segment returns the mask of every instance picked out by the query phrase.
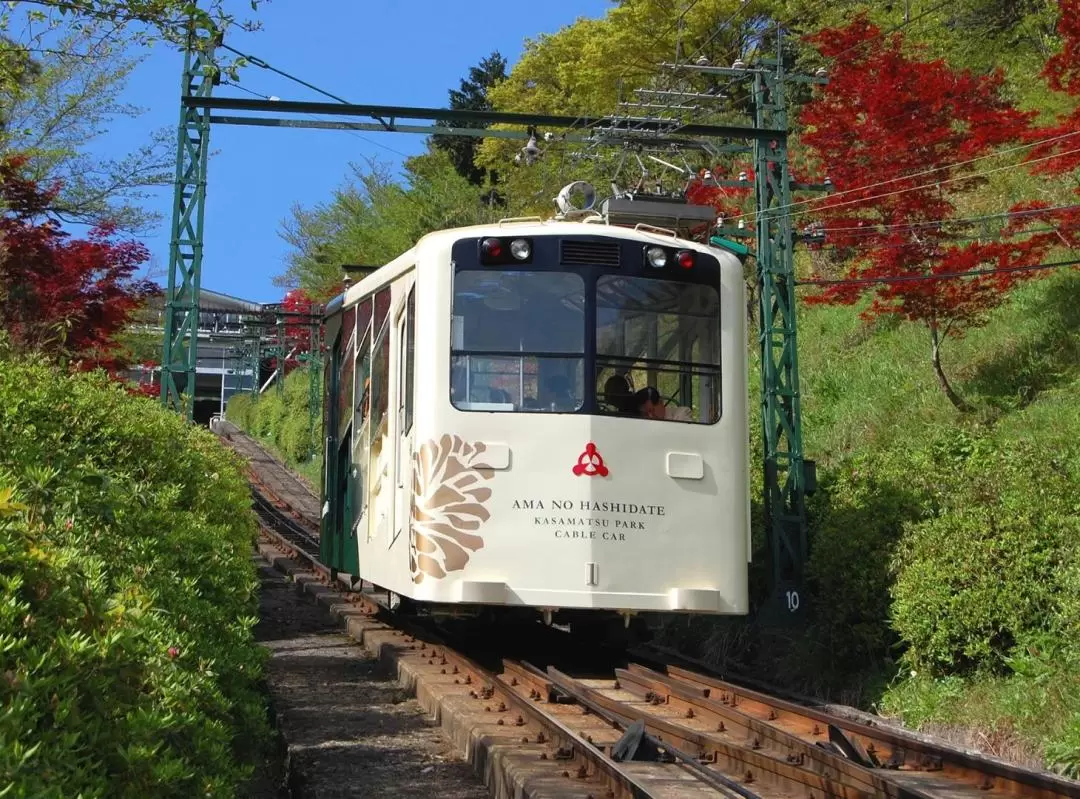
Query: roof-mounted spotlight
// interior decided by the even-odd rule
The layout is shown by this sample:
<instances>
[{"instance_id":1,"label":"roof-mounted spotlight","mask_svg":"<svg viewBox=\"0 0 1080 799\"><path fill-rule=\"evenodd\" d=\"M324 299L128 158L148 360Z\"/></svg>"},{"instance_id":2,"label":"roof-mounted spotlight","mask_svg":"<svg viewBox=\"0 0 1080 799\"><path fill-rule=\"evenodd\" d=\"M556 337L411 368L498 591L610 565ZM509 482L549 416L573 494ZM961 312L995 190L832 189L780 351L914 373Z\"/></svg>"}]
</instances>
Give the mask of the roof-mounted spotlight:
<instances>
[{"instance_id":1,"label":"roof-mounted spotlight","mask_svg":"<svg viewBox=\"0 0 1080 799\"><path fill-rule=\"evenodd\" d=\"M698 66L709 66L710 62L707 56L703 54L695 61Z\"/></svg>"},{"instance_id":2,"label":"roof-mounted spotlight","mask_svg":"<svg viewBox=\"0 0 1080 799\"><path fill-rule=\"evenodd\" d=\"M815 76L819 78L826 78L828 74L827 68L823 66L818 68L815 72Z\"/></svg>"},{"instance_id":3,"label":"roof-mounted spotlight","mask_svg":"<svg viewBox=\"0 0 1080 799\"><path fill-rule=\"evenodd\" d=\"M745 62L741 58L737 58L732 64L731 68L733 69L740 70L745 69Z\"/></svg>"},{"instance_id":4,"label":"roof-mounted spotlight","mask_svg":"<svg viewBox=\"0 0 1080 799\"><path fill-rule=\"evenodd\" d=\"M739 172L738 179L741 182L748 182L748 173L744 170Z\"/></svg>"}]
</instances>

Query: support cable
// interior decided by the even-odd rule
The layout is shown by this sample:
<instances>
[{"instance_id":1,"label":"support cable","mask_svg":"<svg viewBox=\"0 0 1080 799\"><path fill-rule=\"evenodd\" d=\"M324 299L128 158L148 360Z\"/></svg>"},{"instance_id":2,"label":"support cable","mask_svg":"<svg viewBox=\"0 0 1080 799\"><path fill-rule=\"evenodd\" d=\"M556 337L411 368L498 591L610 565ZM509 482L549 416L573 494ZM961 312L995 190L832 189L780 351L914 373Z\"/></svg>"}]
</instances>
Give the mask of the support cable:
<instances>
[{"instance_id":1,"label":"support cable","mask_svg":"<svg viewBox=\"0 0 1080 799\"><path fill-rule=\"evenodd\" d=\"M856 285L888 283L923 282L998 274L1046 270L1071 267L1080 265L1080 259L1023 266L1000 267L925 275L917 275L865 278L819 279L796 280L795 285L831 286L836 285Z\"/></svg>"},{"instance_id":2,"label":"support cable","mask_svg":"<svg viewBox=\"0 0 1080 799\"><path fill-rule=\"evenodd\" d=\"M318 93L344 104L349 104L349 102L339 96L333 94L271 65L262 59L252 55L246 54L228 45L222 44L221 47L239 56L255 66L272 71L288 79L306 87Z\"/></svg>"},{"instance_id":3,"label":"support cable","mask_svg":"<svg viewBox=\"0 0 1080 799\"><path fill-rule=\"evenodd\" d=\"M968 165L979 161L1002 156L1058 140L1080 135L1080 130L1067 133L1003 150L963 161L932 168L882 181L839 191L825 197L817 197L792 203L775 210L786 210L810 204L823 202L836 197L877 188L901 181L924 176L945 170ZM918 190L979 177L1011 169L1018 168L1080 152L1080 148L1031 160L941 180L836 204L804 209L788 215L795 217L821 210L828 210ZM757 218L758 211L733 215L732 218Z\"/></svg>"},{"instance_id":4,"label":"support cable","mask_svg":"<svg viewBox=\"0 0 1080 799\"><path fill-rule=\"evenodd\" d=\"M1080 204L1069 204L1040 208L1036 208L1013 212L1008 211L987 215L956 218L944 218L920 222L887 224L874 224L872 229L868 226L821 227L820 231L824 233L847 231L853 231L852 235L880 235L883 230L899 231L941 227L947 224L964 224L1001 219L1008 219L1042 215L1062 211L1080 209Z\"/></svg>"}]
</instances>

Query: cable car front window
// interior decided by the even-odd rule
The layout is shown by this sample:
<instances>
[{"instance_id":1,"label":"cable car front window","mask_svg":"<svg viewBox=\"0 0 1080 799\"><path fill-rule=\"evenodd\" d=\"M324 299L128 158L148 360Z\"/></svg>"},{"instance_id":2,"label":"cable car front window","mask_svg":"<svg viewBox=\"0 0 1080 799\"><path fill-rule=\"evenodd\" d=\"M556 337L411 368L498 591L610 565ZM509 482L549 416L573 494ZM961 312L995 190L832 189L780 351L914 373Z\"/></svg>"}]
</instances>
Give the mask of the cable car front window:
<instances>
[{"instance_id":1,"label":"cable car front window","mask_svg":"<svg viewBox=\"0 0 1080 799\"><path fill-rule=\"evenodd\" d=\"M462 270L455 275L451 355L451 401L457 409L502 412L576 412L584 403L584 280L574 273L497 270Z\"/></svg>"},{"instance_id":2,"label":"cable car front window","mask_svg":"<svg viewBox=\"0 0 1080 799\"><path fill-rule=\"evenodd\" d=\"M720 332L719 295L713 286L639 277L601 276L596 283L596 367L597 405L601 414L639 416L705 424L715 423L720 417Z\"/></svg>"}]
</instances>

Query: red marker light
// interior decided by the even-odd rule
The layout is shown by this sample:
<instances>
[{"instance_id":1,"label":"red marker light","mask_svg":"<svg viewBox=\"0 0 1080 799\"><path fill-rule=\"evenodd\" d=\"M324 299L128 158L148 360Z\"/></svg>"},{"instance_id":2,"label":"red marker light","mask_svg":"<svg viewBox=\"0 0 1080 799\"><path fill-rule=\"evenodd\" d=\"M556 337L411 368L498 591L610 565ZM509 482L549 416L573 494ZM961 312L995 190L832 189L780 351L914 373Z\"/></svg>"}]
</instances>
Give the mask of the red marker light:
<instances>
[{"instance_id":1,"label":"red marker light","mask_svg":"<svg viewBox=\"0 0 1080 799\"><path fill-rule=\"evenodd\" d=\"M497 258L501 257L503 250L501 241L498 239L493 239L489 238L484 240L481 246L484 254L492 258Z\"/></svg>"},{"instance_id":2,"label":"red marker light","mask_svg":"<svg viewBox=\"0 0 1080 799\"><path fill-rule=\"evenodd\" d=\"M677 261L680 266L685 269L693 268L695 261L694 252L685 250L679 252L677 256Z\"/></svg>"}]
</instances>

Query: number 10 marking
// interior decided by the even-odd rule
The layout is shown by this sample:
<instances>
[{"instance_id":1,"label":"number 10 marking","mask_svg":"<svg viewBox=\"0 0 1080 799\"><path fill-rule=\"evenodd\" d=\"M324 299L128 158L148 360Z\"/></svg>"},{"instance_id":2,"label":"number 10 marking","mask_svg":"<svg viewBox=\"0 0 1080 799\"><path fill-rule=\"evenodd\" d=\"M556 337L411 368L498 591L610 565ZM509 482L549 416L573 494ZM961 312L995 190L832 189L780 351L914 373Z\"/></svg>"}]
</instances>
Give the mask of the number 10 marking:
<instances>
[{"instance_id":1,"label":"number 10 marking","mask_svg":"<svg viewBox=\"0 0 1080 799\"><path fill-rule=\"evenodd\" d=\"M787 591L786 594L787 604L789 612L793 612L797 611L800 605L800 598L797 591Z\"/></svg>"}]
</instances>

